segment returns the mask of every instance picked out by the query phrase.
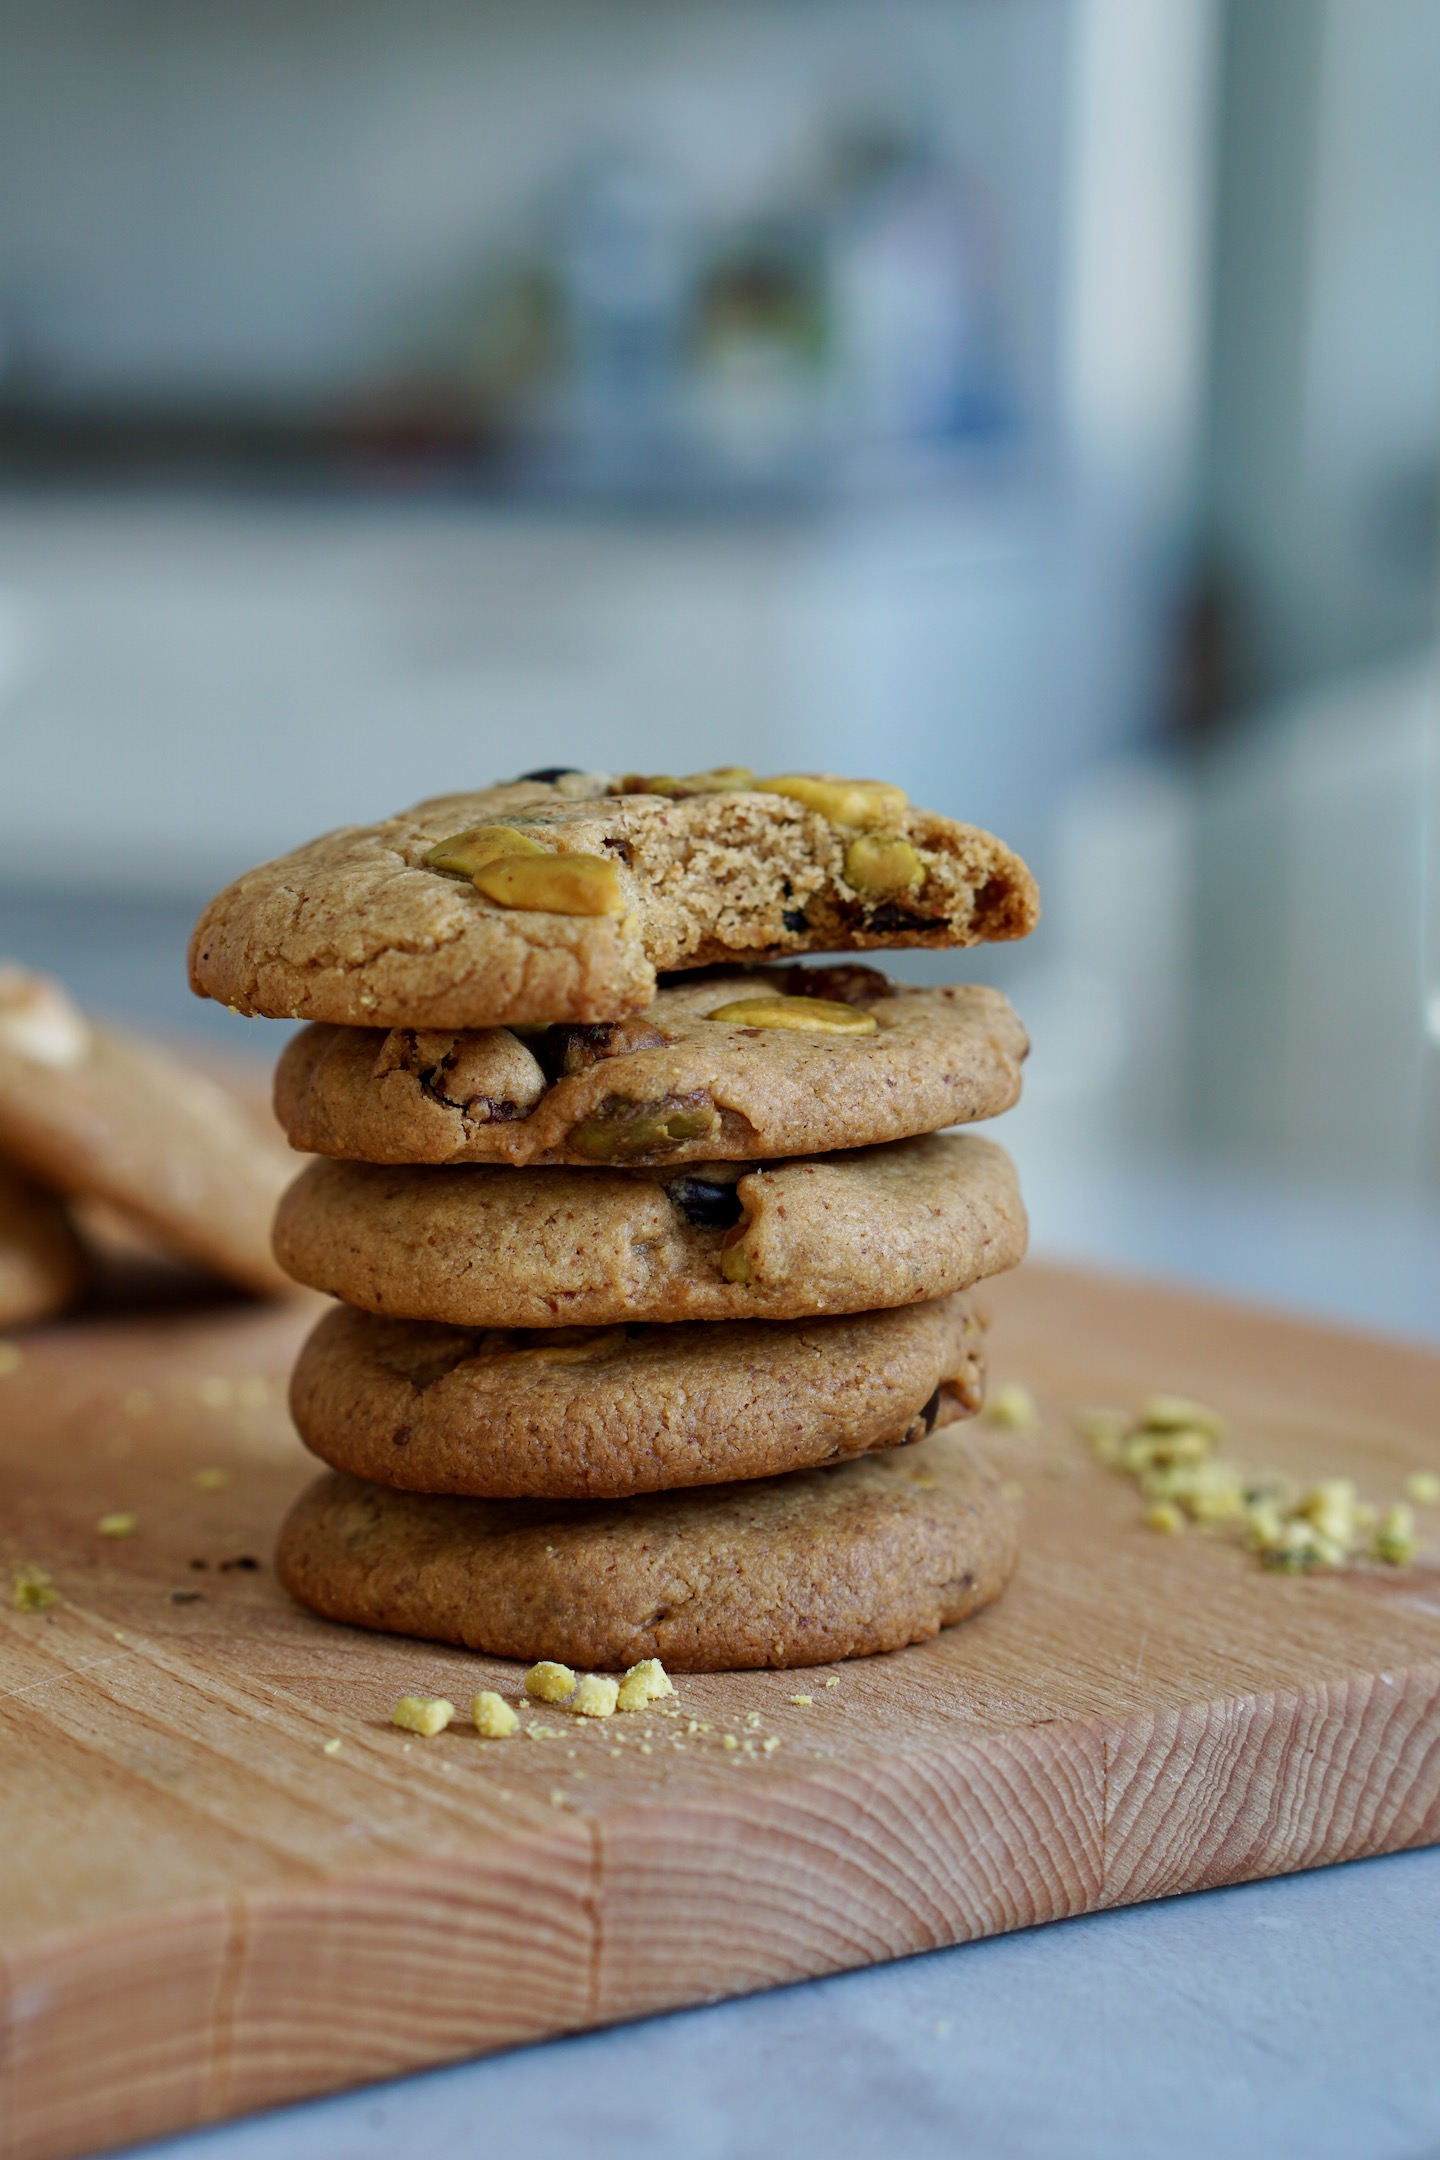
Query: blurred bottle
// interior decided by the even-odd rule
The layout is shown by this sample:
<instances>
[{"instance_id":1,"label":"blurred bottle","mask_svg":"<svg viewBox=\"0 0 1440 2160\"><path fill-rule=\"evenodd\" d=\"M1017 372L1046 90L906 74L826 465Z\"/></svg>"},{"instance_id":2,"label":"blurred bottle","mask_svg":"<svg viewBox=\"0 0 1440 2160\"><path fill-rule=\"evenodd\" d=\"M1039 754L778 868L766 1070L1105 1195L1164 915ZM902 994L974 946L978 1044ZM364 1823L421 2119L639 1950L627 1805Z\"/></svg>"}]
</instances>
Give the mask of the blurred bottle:
<instances>
[{"instance_id":1,"label":"blurred bottle","mask_svg":"<svg viewBox=\"0 0 1440 2160\"><path fill-rule=\"evenodd\" d=\"M833 146L828 248L835 409L841 429L856 448L930 444L999 434L1008 424L1011 407L1004 376L996 273L987 204L978 183L938 157L913 128L877 120L844 128Z\"/></svg>"},{"instance_id":2,"label":"blurred bottle","mask_svg":"<svg viewBox=\"0 0 1440 2160\"><path fill-rule=\"evenodd\" d=\"M557 224L557 266L566 363L557 416L570 480L583 489L624 494L661 484L681 449L683 364L694 290L691 222L685 193L670 171L637 151L598 155L579 171L563 196Z\"/></svg>"}]
</instances>

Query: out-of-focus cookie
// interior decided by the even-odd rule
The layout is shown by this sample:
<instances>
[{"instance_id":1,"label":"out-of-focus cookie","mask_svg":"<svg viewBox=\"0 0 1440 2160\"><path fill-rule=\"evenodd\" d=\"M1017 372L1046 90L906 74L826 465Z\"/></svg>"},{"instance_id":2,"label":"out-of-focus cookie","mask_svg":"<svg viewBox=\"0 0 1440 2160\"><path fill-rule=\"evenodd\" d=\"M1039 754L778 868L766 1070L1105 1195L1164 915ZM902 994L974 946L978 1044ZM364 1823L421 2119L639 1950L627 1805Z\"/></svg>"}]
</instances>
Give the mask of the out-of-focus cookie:
<instances>
[{"instance_id":1,"label":"out-of-focus cookie","mask_svg":"<svg viewBox=\"0 0 1440 2160\"><path fill-rule=\"evenodd\" d=\"M1015 1102L1028 1043L1022 1026L1001 993L975 984L920 990L892 984L871 967L844 965L708 973L663 989L642 1017L627 1022L556 1026L523 1040L507 1029L467 1032L310 1026L289 1043L277 1068L275 1109L294 1146L309 1152L380 1164L478 1162L543 1165L783 1157L870 1145L997 1115Z\"/></svg>"},{"instance_id":2,"label":"out-of-focus cookie","mask_svg":"<svg viewBox=\"0 0 1440 2160\"><path fill-rule=\"evenodd\" d=\"M657 1656L671 1672L800 1666L895 1649L928 1639L997 1598L1016 1565L1016 1511L991 1474L948 1432L897 1451L777 1478L605 1502L490 1501L407 1494L331 1472L302 1495L280 1533L276 1572L293 1597L331 1619L529 1661L548 1657L579 1668L616 1668Z\"/></svg>"},{"instance_id":3,"label":"out-of-focus cookie","mask_svg":"<svg viewBox=\"0 0 1440 2160\"><path fill-rule=\"evenodd\" d=\"M67 1308L79 1294L88 1273L87 1259L61 1203L51 1194L41 1191L0 1164L0 1329L49 1318Z\"/></svg>"},{"instance_id":4,"label":"out-of-focus cookie","mask_svg":"<svg viewBox=\"0 0 1440 2160\"><path fill-rule=\"evenodd\" d=\"M965 1133L907 1139L876 1148L758 1168L714 1162L673 1170L384 1167L322 1160L311 1164L284 1195L276 1219L275 1254L290 1276L366 1311L473 1327L605 1326L630 1321L781 1319L866 1311L933 1300L1017 1264L1025 1250L1025 1217L1011 1160L995 1143Z\"/></svg>"},{"instance_id":5,"label":"out-of-focus cookie","mask_svg":"<svg viewBox=\"0 0 1440 2160\"><path fill-rule=\"evenodd\" d=\"M627 1019L652 1002L658 971L819 951L911 946L950 947L1025 935L1039 915L1034 882L1022 861L990 834L911 806L899 788L804 774L767 780L736 771L675 778L547 773L477 792L440 797L375 825L338 830L242 877L207 906L190 943L191 986L241 1012L363 1026L457 1029Z\"/></svg>"},{"instance_id":6,"label":"out-of-focus cookie","mask_svg":"<svg viewBox=\"0 0 1440 2160\"><path fill-rule=\"evenodd\" d=\"M56 983L11 964L0 965L0 1150L36 1182L60 1194L100 1199L147 1227L167 1248L249 1290L270 1294L289 1287L270 1252L269 1229L275 1205L297 1166L277 1131L268 1129L219 1084L154 1050L91 1023Z\"/></svg>"},{"instance_id":7,"label":"out-of-focus cookie","mask_svg":"<svg viewBox=\"0 0 1440 2160\"><path fill-rule=\"evenodd\" d=\"M323 1318L302 1350L291 1384L291 1409L302 1437L323 1460L358 1477L413 1491L504 1498L601 1498L771 1476L905 1443L979 1409L983 1391L983 1330L959 1297L889 1311L808 1321L707 1323L530 1332L476 1331L378 1317L339 1306Z\"/></svg>"}]
</instances>

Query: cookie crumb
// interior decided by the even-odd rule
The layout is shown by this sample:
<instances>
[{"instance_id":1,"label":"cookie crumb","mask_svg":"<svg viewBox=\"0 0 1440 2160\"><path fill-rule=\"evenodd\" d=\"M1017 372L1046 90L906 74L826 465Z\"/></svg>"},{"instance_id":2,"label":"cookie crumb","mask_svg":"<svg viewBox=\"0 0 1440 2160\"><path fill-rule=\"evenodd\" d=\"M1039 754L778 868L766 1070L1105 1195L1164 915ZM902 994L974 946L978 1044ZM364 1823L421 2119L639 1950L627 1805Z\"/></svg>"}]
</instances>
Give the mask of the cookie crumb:
<instances>
[{"instance_id":1,"label":"cookie crumb","mask_svg":"<svg viewBox=\"0 0 1440 2160\"><path fill-rule=\"evenodd\" d=\"M624 1713L645 1708L651 1703L675 1693L673 1684L658 1657L638 1662L629 1668L619 1686L616 1707Z\"/></svg>"},{"instance_id":2,"label":"cookie crumb","mask_svg":"<svg viewBox=\"0 0 1440 2160\"><path fill-rule=\"evenodd\" d=\"M494 1690L482 1690L474 1696L471 1708L473 1722L478 1733L487 1738L500 1739L513 1735L521 1722L514 1708Z\"/></svg>"},{"instance_id":3,"label":"cookie crumb","mask_svg":"<svg viewBox=\"0 0 1440 2160\"><path fill-rule=\"evenodd\" d=\"M322 1752L327 1756L333 1757L341 1751L343 1744L340 1738L332 1738L323 1743Z\"/></svg>"},{"instance_id":4,"label":"cookie crumb","mask_svg":"<svg viewBox=\"0 0 1440 2160\"><path fill-rule=\"evenodd\" d=\"M840 1681L838 1676L830 1676L823 1682L825 1689L834 1689L840 1685Z\"/></svg>"},{"instance_id":5,"label":"cookie crumb","mask_svg":"<svg viewBox=\"0 0 1440 2160\"><path fill-rule=\"evenodd\" d=\"M793 1706L812 1706L814 1698L810 1693L794 1694L787 1699Z\"/></svg>"},{"instance_id":6,"label":"cookie crumb","mask_svg":"<svg viewBox=\"0 0 1440 2160\"><path fill-rule=\"evenodd\" d=\"M568 1666L549 1660L542 1660L533 1665L524 1676L524 1691L531 1700L549 1703L563 1702L576 1687L576 1675Z\"/></svg>"},{"instance_id":7,"label":"cookie crumb","mask_svg":"<svg viewBox=\"0 0 1440 2160\"><path fill-rule=\"evenodd\" d=\"M23 1362L23 1355L18 1345L9 1341L0 1341L0 1377L8 1377L18 1370Z\"/></svg>"},{"instance_id":8,"label":"cookie crumb","mask_svg":"<svg viewBox=\"0 0 1440 2160\"><path fill-rule=\"evenodd\" d=\"M99 1535L108 1539L124 1539L133 1535L138 1527L137 1518L129 1512L112 1512L101 1517L95 1526Z\"/></svg>"},{"instance_id":9,"label":"cookie crumb","mask_svg":"<svg viewBox=\"0 0 1440 2160\"><path fill-rule=\"evenodd\" d=\"M1028 1389L1020 1383L1005 1383L992 1392L982 1414L986 1422L1003 1429L1017 1431L1031 1431L1039 1422L1039 1414L1034 1398Z\"/></svg>"},{"instance_id":10,"label":"cookie crumb","mask_svg":"<svg viewBox=\"0 0 1440 2160\"><path fill-rule=\"evenodd\" d=\"M574 1715L590 1718L609 1718L617 1707L619 1684L614 1678L598 1674L586 1674L579 1679L569 1706Z\"/></svg>"},{"instance_id":11,"label":"cookie crumb","mask_svg":"<svg viewBox=\"0 0 1440 2160\"><path fill-rule=\"evenodd\" d=\"M392 1710L390 1722L400 1728L427 1738L437 1735L449 1725L455 1714L455 1705L446 1698L430 1698L414 1695L400 1697Z\"/></svg>"},{"instance_id":12,"label":"cookie crumb","mask_svg":"<svg viewBox=\"0 0 1440 2160\"><path fill-rule=\"evenodd\" d=\"M13 1580L12 1602L16 1610L24 1612L44 1611L59 1602L60 1594L56 1589L48 1572L37 1565L25 1564L16 1569Z\"/></svg>"},{"instance_id":13,"label":"cookie crumb","mask_svg":"<svg viewBox=\"0 0 1440 2160\"><path fill-rule=\"evenodd\" d=\"M722 1736L721 1744L723 1749L730 1751L737 1750L740 1744L739 1739L733 1734L727 1733Z\"/></svg>"},{"instance_id":14,"label":"cookie crumb","mask_svg":"<svg viewBox=\"0 0 1440 2160\"><path fill-rule=\"evenodd\" d=\"M1403 1490L1408 1501L1421 1506L1440 1506L1440 1474L1429 1471L1421 1471L1410 1474L1404 1481Z\"/></svg>"},{"instance_id":15,"label":"cookie crumb","mask_svg":"<svg viewBox=\"0 0 1440 2160\"><path fill-rule=\"evenodd\" d=\"M783 1743L779 1735L771 1735L762 1744L761 1752L767 1756L772 1754L782 1746Z\"/></svg>"},{"instance_id":16,"label":"cookie crumb","mask_svg":"<svg viewBox=\"0 0 1440 2160\"><path fill-rule=\"evenodd\" d=\"M195 1471L193 1478L193 1484L197 1490L208 1492L221 1490L230 1483L229 1471L219 1467L206 1467Z\"/></svg>"}]
</instances>

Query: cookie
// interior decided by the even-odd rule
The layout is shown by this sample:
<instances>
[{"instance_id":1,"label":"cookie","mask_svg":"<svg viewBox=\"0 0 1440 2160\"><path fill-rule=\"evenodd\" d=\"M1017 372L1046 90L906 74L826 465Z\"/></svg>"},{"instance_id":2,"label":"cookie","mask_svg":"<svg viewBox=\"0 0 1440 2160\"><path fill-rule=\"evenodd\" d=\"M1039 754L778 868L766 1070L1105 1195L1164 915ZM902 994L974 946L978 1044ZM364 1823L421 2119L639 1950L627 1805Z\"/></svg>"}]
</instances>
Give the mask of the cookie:
<instances>
[{"instance_id":1,"label":"cookie","mask_svg":"<svg viewBox=\"0 0 1440 2160\"><path fill-rule=\"evenodd\" d=\"M12 965L0 966L0 1150L36 1182L62 1195L100 1198L149 1229L167 1248L249 1290L268 1293L289 1288L269 1249L269 1226L276 1203L297 1166L277 1131L267 1130L226 1090L177 1061L89 1022L56 983Z\"/></svg>"},{"instance_id":2,"label":"cookie","mask_svg":"<svg viewBox=\"0 0 1440 2160\"><path fill-rule=\"evenodd\" d=\"M771 1158L870 1145L996 1115L1016 1101L1028 1038L1005 998L984 986L904 989L866 966L705 972L663 989L640 1019L594 1025L559 1025L523 1040L511 1031L374 1030L312 1025L289 1042L276 1073L275 1109L295 1148L380 1164L478 1162L540 1165Z\"/></svg>"},{"instance_id":3,"label":"cookie","mask_svg":"<svg viewBox=\"0 0 1440 2160\"><path fill-rule=\"evenodd\" d=\"M470 1330L373 1316L340 1306L321 1319L302 1351L291 1384L291 1410L302 1438L322 1460L355 1476L408 1490L498 1498L602 1498L775 1475L905 1443L979 1409L983 1382L983 1329L959 1297L887 1311L806 1321L707 1323L523 1332Z\"/></svg>"},{"instance_id":4,"label":"cookie","mask_svg":"<svg viewBox=\"0 0 1440 2160\"><path fill-rule=\"evenodd\" d=\"M1034 882L1022 861L991 835L910 806L898 788L804 776L697 775L689 782L554 773L476 792L436 798L374 826L342 828L240 878L205 909L190 943L191 986L240 1012L362 1026L452 1028L625 1020L655 997L657 971L818 951L907 946L950 947L1024 936L1038 917Z\"/></svg>"},{"instance_id":5,"label":"cookie","mask_svg":"<svg viewBox=\"0 0 1440 2160\"><path fill-rule=\"evenodd\" d=\"M49 1318L69 1306L83 1287L88 1271L86 1257L60 1202L0 1165L0 1329Z\"/></svg>"},{"instance_id":6,"label":"cookie","mask_svg":"<svg viewBox=\"0 0 1440 2160\"><path fill-rule=\"evenodd\" d=\"M917 1137L870 1149L761 1167L713 1162L675 1170L379 1166L320 1160L305 1170L282 1198L275 1225L275 1254L290 1276L366 1311L473 1327L607 1326L630 1321L781 1319L866 1311L935 1299L1016 1264L1024 1253L1025 1220L1011 1159L994 1143L970 1134Z\"/></svg>"},{"instance_id":7,"label":"cookie","mask_svg":"<svg viewBox=\"0 0 1440 2160\"><path fill-rule=\"evenodd\" d=\"M278 1578L297 1600L328 1618L527 1661L550 1657L580 1669L617 1668L657 1656L671 1672L801 1666L895 1649L928 1639L997 1598L1016 1565L1015 1511L996 1481L951 1434L938 1434L914 1447L770 1479L603 1502L493 1501L402 1493L332 1472L306 1490L282 1528L277 1554Z\"/></svg>"}]
</instances>

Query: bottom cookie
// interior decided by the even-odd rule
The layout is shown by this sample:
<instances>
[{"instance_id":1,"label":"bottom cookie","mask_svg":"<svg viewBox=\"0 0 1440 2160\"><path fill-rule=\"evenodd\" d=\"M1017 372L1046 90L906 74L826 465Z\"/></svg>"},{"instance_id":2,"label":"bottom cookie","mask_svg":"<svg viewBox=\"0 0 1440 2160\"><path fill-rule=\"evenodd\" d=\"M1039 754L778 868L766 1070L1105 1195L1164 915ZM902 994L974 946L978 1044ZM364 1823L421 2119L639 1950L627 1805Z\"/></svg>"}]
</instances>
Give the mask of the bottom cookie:
<instances>
[{"instance_id":1,"label":"bottom cookie","mask_svg":"<svg viewBox=\"0 0 1440 2160\"><path fill-rule=\"evenodd\" d=\"M925 1304L809 1321L708 1322L527 1331L476 1330L379 1317L340 1305L323 1317L302 1351L291 1386L291 1409L304 1441L328 1464L355 1476L412 1491L494 1498L604 1499L788 1473L914 1440L980 1409L983 1386L983 1329L960 1294Z\"/></svg>"},{"instance_id":2,"label":"bottom cookie","mask_svg":"<svg viewBox=\"0 0 1440 2160\"><path fill-rule=\"evenodd\" d=\"M490 1501L403 1493L332 1472L304 1492L282 1528L277 1554L278 1579L297 1601L334 1620L528 1661L551 1658L585 1669L619 1668L655 1656L676 1672L801 1666L890 1650L927 1639L996 1599L1014 1569L1017 1552L1015 1508L959 1440L944 1432L897 1452L769 1479L607 1502Z\"/></svg>"}]
</instances>

